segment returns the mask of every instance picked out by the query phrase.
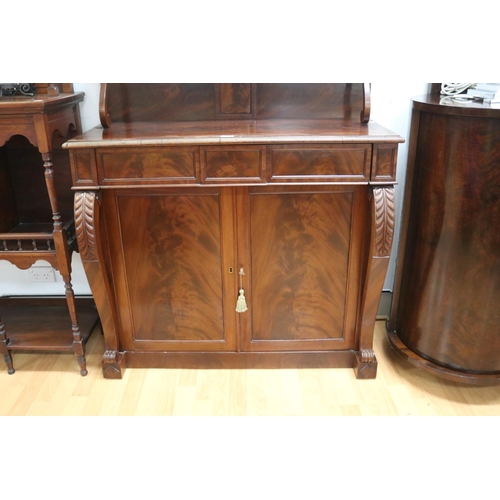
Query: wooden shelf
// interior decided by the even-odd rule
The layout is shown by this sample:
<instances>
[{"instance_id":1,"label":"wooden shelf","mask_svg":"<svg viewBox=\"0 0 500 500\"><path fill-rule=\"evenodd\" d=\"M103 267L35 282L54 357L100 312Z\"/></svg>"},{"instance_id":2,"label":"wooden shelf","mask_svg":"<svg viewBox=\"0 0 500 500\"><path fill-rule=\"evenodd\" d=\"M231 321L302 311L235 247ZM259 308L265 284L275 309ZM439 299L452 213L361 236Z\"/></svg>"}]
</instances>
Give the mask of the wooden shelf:
<instances>
[{"instance_id":1,"label":"wooden shelf","mask_svg":"<svg viewBox=\"0 0 500 500\"><path fill-rule=\"evenodd\" d=\"M17 235L22 238L30 237L31 234L36 234L37 237L42 238L53 238L53 224L52 220L47 222L27 222L19 223L7 232L0 232L0 239L3 237L7 237L11 238ZM74 223L73 218L71 220L63 224L63 229L67 231Z\"/></svg>"},{"instance_id":2,"label":"wooden shelf","mask_svg":"<svg viewBox=\"0 0 500 500\"><path fill-rule=\"evenodd\" d=\"M37 233L41 237L48 237L52 238L53 226L53 222L29 222L18 224L5 234L11 236L14 234L19 234L24 237L27 233ZM5 233L0 233L0 238L3 234Z\"/></svg>"},{"instance_id":3,"label":"wooden shelf","mask_svg":"<svg viewBox=\"0 0 500 500\"><path fill-rule=\"evenodd\" d=\"M20 298L0 298L0 316L6 328L7 335L11 342L9 349L13 351L64 351L73 352L73 338L70 318L65 298ZM93 300L89 298L76 298L76 304L78 311L78 320L83 342L87 341L98 322L98 315Z\"/></svg>"}]
</instances>

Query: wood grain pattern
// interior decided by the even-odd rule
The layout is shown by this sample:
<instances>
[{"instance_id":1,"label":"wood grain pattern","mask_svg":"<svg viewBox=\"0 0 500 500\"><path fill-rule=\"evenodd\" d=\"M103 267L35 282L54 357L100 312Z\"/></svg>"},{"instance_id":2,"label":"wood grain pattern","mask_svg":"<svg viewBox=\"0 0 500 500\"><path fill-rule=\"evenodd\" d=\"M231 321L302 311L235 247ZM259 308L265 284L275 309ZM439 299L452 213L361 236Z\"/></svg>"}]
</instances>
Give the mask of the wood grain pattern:
<instances>
[{"instance_id":1,"label":"wood grain pattern","mask_svg":"<svg viewBox=\"0 0 500 500\"><path fill-rule=\"evenodd\" d=\"M192 415L265 416L353 416L487 416L498 417L500 413L500 386L478 387L450 381L418 368L403 360L390 348L383 321L377 321L374 334L375 348L379 358L379 373L377 379L361 383L355 379L351 368L336 369L316 367L297 369L292 366L280 370L262 369L230 370L223 368L185 370L144 368L144 363L137 363L141 369L130 369L122 381L103 380L100 369L105 337L96 330L87 343L87 360L89 375L82 379L71 368L72 356L67 354L48 354L42 357L29 353L16 353L17 364L24 367L13 376L8 375L6 367L0 364L0 415L118 416L123 415L137 416ZM11 432L7 437L6 446L14 445L18 438ZM366 437L349 437L361 447L366 441ZM493 433L497 419L492 417L490 429ZM478 419L470 419L471 433ZM335 446L337 436L332 433L331 444ZM484 451L489 447L489 440L485 439ZM68 431L73 427L68 418ZM486 439L489 431L481 433Z\"/></svg>"},{"instance_id":2,"label":"wood grain pattern","mask_svg":"<svg viewBox=\"0 0 500 500\"><path fill-rule=\"evenodd\" d=\"M346 298L353 197L353 192L309 192L253 193L250 197L251 276L252 290L252 341L278 340L282 341L307 340L343 339L345 335Z\"/></svg>"},{"instance_id":3,"label":"wood grain pattern","mask_svg":"<svg viewBox=\"0 0 500 500\"><path fill-rule=\"evenodd\" d=\"M33 120L28 117L9 117L9 123L0 123L0 147L4 146L14 135L19 135L26 138L34 147L38 147L38 143L35 130L33 126Z\"/></svg>"},{"instance_id":4,"label":"wood grain pattern","mask_svg":"<svg viewBox=\"0 0 500 500\"><path fill-rule=\"evenodd\" d=\"M108 83L106 91L107 109L111 123L122 122L129 123L133 122L185 120L208 120L215 119L215 84L188 83L184 84L168 83L163 84L155 83Z\"/></svg>"},{"instance_id":5,"label":"wood grain pattern","mask_svg":"<svg viewBox=\"0 0 500 500\"><path fill-rule=\"evenodd\" d=\"M452 106L438 104L439 99L429 99L429 104L419 103L419 127L412 183L411 204L405 223L406 233L404 266L398 291L399 303L392 326L400 340L419 356L452 372L466 373L470 383L480 383L481 378L500 372L500 338L498 327L500 323L500 310L497 305L500 294L500 234L495 228L500 227L500 147L496 139L500 133L500 113L493 119L491 110L484 112L476 107L456 109Z\"/></svg>"},{"instance_id":6,"label":"wood grain pattern","mask_svg":"<svg viewBox=\"0 0 500 500\"><path fill-rule=\"evenodd\" d=\"M397 147L392 144L379 144L374 146L373 151L373 166L371 176L371 180L375 182L380 181L384 182L396 180L396 171Z\"/></svg>"},{"instance_id":7,"label":"wood grain pattern","mask_svg":"<svg viewBox=\"0 0 500 500\"><path fill-rule=\"evenodd\" d=\"M190 144L195 145L266 144L285 144L296 143L340 145L345 144L371 144L390 143L397 144L405 141L401 137L377 123L372 121L367 124L332 119L322 120L301 118L297 119L227 120L188 121L184 122L157 122L117 123L107 130L98 126L64 144L69 149L91 148L169 146Z\"/></svg>"},{"instance_id":8,"label":"wood grain pattern","mask_svg":"<svg viewBox=\"0 0 500 500\"><path fill-rule=\"evenodd\" d=\"M254 119L291 118L338 119L361 122L369 117L369 99L362 83L332 83L306 84L302 83L210 84L205 83L189 84L159 83L108 83L101 86L100 109L101 122L106 129L112 124L123 122L127 123L153 121L189 121L239 118Z\"/></svg>"},{"instance_id":9,"label":"wood grain pattern","mask_svg":"<svg viewBox=\"0 0 500 500\"><path fill-rule=\"evenodd\" d=\"M235 83L229 84L218 84L219 86L220 97L219 110L218 110L221 115L234 114L250 114L252 111L252 84L246 83Z\"/></svg>"},{"instance_id":10,"label":"wood grain pattern","mask_svg":"<svg viewBox=\"0 0 500 500\"><path fill-rule=\"evenodd\" d=\"M222 259L221 203L219 193L211 191L185 194L179 193L146 196L129 194L118 196L117 201L122 238L125 270L127 277L127 292L130 298L131 310L132 334L134 341L155 341L150 345L162 345L166 349L176 348L190 349L215 341L223 351L226 331L223 318L224 289Z\"/></svg>"},{"instance_id":11,"label":"wood grain pattern","mask_svg":"<svg viewBox=\"0 0 500 500\"><path fill-rule=\"evenodd\" d=\"M363 84L347 83L327 83L309 84L297 83L293 84L287 83L282 84L272 83L258 83L257 88L257 116L261 119L309 118L320 119L344 119L348 121L360 121L360 114L363 107Z\"/></svg>"},{"instance_id":12,"label":"wood grain pattern","mask_svg":"<svg viewBox=\"0 0 500 500\"><path fill-rule=\"evenodd\" d=\"M71 153L71 168L73 184L79 186L83 186L96 185L98 181L97 178L97 169L95 159L95 155L91 152L77 152Z\"/></svg>"},{"instance_id":13,"label":"wood grain pattern","mask_svg":"<svg viewBox=\"0 0 500 500\"><path fill-rule=\"evenodd\" d=\"M293 145L289 146L269 146L270 162L270 181L296 180L305 179L310 181L345 180L368 180L371 149L370 145L361 145L351 146L341 145L333 147L327 145L307 146Z\"/></svg>"},{"instance_id":14,"label":"wood grain pattern","mask_svg":"<svg viewBox=\"0 0 500 500\"><path fill-rule=\"evenodd\" d=\"M264 180L265 162L265 148L260 146L221 146L217 147L201 147L201 157L202 179L204 182L219 181L227 179L233 182L239 181L244 182Z\"/></svg>"},{"instance_id":15,"label":"wood grain pattern","mask_svg":"<svg viewBox=\"0 0 500 500\"><path fill-rule=\"evenodd\" d=\"M105 352L102 371L107 378L121 378L125 366L228 366L289 366L293 362L307 367L314 362L353 367L358 378L374 378L377 365L372 343L373 322L390 250L389 226L391 216L387 198L383 198L383 223L375 232L374 207L369 205L373 145L391 145L391 154L403 139L374 122L360 123L369 113L369 90L358 84L108 84L102 89L106 100L101 108L105 126L110 113L111 127L94 129L67 144L68 149L96 154L98 175L96 183L84 187L102 191L103 215L96 234L99 262L84 262L105 319ZM175 157L165 170L160 153L170 148L200 150L200 162L196 178L178 176L184 160ZM385 174L395 158L380 148L380 171ZM240 285L247 297L248 310L235 313ZM376 236L383 232L379 255L374 257ZM383 178L375 181L389 188L394 180ZM245 270L240 284L238 270Z\"/></svg>"},{"instance_id":16,"label":"wood grain pattern","mask_svg":"<svg viewBox=\"0 0 500 500\"><path fill-rule=\"evenodd\" d=\"M167 179L172 182L178 180L185 182L192 182L199 179L199 156L197 148L188 147L184 148L157 148L145 149L125 148L99 152L98 161L101 168L101 182L106 185L115 181L122 182L123 179L138 181L153 181L161 179Z\"/></svg>"}]
</instances>

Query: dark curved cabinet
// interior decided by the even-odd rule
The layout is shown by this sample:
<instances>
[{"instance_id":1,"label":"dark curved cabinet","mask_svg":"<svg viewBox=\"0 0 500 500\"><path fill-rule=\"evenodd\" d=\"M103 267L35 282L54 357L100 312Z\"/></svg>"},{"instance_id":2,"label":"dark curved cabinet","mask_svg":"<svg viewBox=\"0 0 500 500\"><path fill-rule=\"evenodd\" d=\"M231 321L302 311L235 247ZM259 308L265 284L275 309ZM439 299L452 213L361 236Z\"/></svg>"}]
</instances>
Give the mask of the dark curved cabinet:
<instances>
[{"instance_id":1,"label":"dark curved cabinet","mask_svg":"<svg viewBox=\"0 0 500 500\"><path fill-rule=\"evenodd\" d=\"M448 379L476 384L495 384L500 382L500 110L487 105L461 103L435 95L414 99L402 230L394 297L388 328L391 345L409 361Z\"/></svg>"}]
</instances>

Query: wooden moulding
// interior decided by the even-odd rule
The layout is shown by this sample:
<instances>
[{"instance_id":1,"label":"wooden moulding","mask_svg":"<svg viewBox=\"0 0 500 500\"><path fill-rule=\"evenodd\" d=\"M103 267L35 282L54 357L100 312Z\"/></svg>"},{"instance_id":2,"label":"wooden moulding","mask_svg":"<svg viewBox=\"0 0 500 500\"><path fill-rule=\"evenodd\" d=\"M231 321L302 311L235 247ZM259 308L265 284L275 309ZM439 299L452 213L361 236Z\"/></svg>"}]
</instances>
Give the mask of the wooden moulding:
<instances>
[{"instance_id":1,"label":"wooden moulding","mask_svg":"<svg viewBox=\"0 0 500 500\"><path fill-rule=\"evenodd\" d=\"M470 384L480 386L498 385L500 382L500 373L490 374L481 374L451 369L433 362L419 355L407 347L399 338L395 332L388 331L388 337L390 345L397 354L414 366L432 373L440 377L451 381Z\"/></svg>"},{"instance_id":2,"label":"wooden moulding","mask_svg":"<svg viewBox=\"0 0 500 500\"><path fill-rule=\"evenodd\" d=\"M294 368L353 368L356 354L354 351L296 352L225 352L151 352L125 351L124 355L126 362L126 366L131 368L148 366L154 368L184 368L194 366L200 369L222 369L226 368L237 369L245 369L262 368L271 369Z\"/></svg>"}]
</instances>

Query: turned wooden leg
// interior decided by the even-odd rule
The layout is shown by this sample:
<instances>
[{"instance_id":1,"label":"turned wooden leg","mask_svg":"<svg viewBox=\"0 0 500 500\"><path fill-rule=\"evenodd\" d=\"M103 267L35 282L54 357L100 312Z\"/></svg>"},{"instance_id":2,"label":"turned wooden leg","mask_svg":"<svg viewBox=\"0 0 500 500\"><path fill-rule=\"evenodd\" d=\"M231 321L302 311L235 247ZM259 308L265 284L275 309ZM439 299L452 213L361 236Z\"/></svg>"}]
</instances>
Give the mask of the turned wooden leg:
<instances>
[{"instance_id":1,"label":"turned wooden leg","mask_svg":"<svg viewBox=\"0 0 500 500\"><path fill-rule=\"evenodd\" d=\"M55 186L53 166L50 152L46 152L41 154L44 162L45 176L46 183L52 210L53 228L53 234L59 270L65 284L65 295L72 324L73 344L73 349L78 361L81 375L86 377L87 373L86 365L85 350L77 320L76 307L74 294L71 282L71 256L68 249L67 242L67 237L62 227L62 221L57 202L56 190Z\"/></svg>"},{"instance_id":2,"label":"turned wooden leg","mask_svg":"<svg viewBox=\"0 0 500 500\"><path fill-rule=\"evenodd\" d=\"M76 307L74 294L71 282L71 256L68 249L67 236L63 228L61 215L58 207L52 159L51 154L47 146L47 150L42 152L42 155L46 184L52 211L53 227L53 235L56 252L59 271L65 283L65 294L72 324L73 342L73 349L79 363L81 376L86 376L88 372L86 368L85 347L81 335L77 320Z\"/></svg>"},{"instance_id":3,"label":"turned wooden leg","mask_svg":"<svg viewBox=\"0 0 500 500\"><path fill-rule=\"evenodd\" d=\"M8 370L8 374L14 374L15 372L12 359L10 352L8 348L9 344L9 339L7 338L4 326L0 317L0 352L3 356L6 365Z\"/></svg>"},{"instance_id":4,"label":"turned wooden leg","mask_svg":"<svg viewBox=\"0 0 500 500\"><path fill-rule=\"evenodd\" d=\"M86 376L87 374L85 352L85 346L82 340L81 334L77 320L75 297L69 275L62 275L65 285L65 291L68 308L71 317L73 338L73 349L78 361L80 368L80 372L82 376Z\"/></svg>"}]
</instances>

